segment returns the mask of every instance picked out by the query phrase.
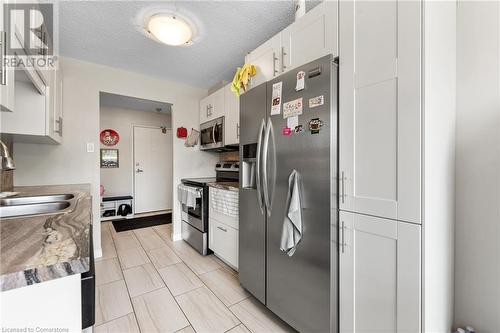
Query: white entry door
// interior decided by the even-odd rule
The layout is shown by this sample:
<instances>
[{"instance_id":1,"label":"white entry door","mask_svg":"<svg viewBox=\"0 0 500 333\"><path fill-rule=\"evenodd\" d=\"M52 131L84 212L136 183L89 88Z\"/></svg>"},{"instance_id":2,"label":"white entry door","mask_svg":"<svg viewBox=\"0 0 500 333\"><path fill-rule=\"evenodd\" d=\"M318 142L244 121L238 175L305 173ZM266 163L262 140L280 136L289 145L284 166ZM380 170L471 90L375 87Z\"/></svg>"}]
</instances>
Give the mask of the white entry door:
<instances>
[{"instance_id":1,"label":"white entry door","mask_svg":"<svg viewBox=\"0 0 500 333\"><path fill-rule=\"evenodd\" d=\"M135 214L165 210L172 208L172 193L173 189L172 184L172 161L173 157L172 144L172 134L169 128L164 134L161 128L147 127L134 127L134 190Z\"/></svg>"}]
</instances>

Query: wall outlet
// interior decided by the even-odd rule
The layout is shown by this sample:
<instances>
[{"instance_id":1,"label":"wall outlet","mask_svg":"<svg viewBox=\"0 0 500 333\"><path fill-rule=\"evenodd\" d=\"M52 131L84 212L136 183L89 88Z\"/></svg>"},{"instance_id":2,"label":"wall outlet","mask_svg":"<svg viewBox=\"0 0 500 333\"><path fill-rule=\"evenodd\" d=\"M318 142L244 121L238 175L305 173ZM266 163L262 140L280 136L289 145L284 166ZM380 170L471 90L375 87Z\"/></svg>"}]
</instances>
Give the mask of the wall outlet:
<instances>
[{"instance_id":1,"label":"wall outlet","mask_svg":"<svg viewBox=\"0 0 500 333\"><path fill-rule=\"evenodd\" d=\"M87 149L86 149L88 153L93 153L95 151L94 147L94 143L87 143Z\"/></svg>"}]
</instances>

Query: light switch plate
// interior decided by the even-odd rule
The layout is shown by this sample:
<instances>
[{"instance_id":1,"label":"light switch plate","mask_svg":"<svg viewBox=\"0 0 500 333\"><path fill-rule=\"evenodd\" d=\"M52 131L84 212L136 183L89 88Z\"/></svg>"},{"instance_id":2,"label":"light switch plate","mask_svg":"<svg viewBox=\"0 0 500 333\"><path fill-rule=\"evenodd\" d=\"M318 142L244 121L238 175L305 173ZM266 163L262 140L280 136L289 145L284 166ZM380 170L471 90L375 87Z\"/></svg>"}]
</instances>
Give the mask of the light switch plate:
<instances>
[{"instance_id":1,"label":"light switch plate","mask_svg":"<svg viewBox=\"0 0 500 333\"><path fill-rule=\"evenodd\" d=\"M95 151L94 147L94 143L87 143L87 152L89 153L93 153Z\"/></svg>"}]
</instances>

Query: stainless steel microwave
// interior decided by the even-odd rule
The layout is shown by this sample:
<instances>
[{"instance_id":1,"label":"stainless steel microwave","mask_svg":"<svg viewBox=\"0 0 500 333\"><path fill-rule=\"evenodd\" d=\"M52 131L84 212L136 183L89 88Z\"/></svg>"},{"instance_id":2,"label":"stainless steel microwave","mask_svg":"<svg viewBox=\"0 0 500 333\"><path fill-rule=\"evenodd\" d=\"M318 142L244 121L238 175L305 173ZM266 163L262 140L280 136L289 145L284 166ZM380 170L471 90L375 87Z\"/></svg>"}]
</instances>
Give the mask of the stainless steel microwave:
<instances>
[{"instance_id":1,"label":"stainless steel microwave","mask_svg":"<svg viewBox=\"0 0 500 333\"><path fill-rule=\"evenodd\" d=\"M224 116L216 119L206 122L200 125L200 150L224 150Z\"/></svg>"}]
</instances>

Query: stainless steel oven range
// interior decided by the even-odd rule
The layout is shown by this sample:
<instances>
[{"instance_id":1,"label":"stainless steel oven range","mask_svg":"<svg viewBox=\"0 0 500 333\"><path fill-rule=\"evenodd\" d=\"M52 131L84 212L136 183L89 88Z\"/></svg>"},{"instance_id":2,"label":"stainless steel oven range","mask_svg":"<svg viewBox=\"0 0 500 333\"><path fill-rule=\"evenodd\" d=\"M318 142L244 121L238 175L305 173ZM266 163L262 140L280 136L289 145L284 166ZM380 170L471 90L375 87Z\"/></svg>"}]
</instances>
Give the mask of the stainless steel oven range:
<instances>
[{"instance_id":1,"label":"stainless steel oven range","mask_svg":"<svg viewBox=\"0 0 500 333\"><path fill-rule=\"evenodd\" d=\"M182 205L181 217L182 221L181 231L183 240L187 242L202 255L207 255L209 252L208 246L209 192L208 184L218 182L234 182L239 180L239 162L221 162L216 165L216 169L217 177L197 178L190 178L181 180L184 185L192 187L196 189L200 195L196 200L195 207L189 207Z\"/></svg>"},{"instance_id":2,"label":"stainless steel oven range","mask_svg":"<svg viewBox=\"0 0 500 333\"><path fill-rule=\"evenodd\" d=\"M182 207L181 217L182 221L182 238L203 255L208 255L208 193L209 193L207 184L216 181L216 177L212 178L204 178L182 179L183 184L194 188L199 192L200 197L196 198L196 203L195 207L189 207L183 204Z\"/></svg>"}]
</instances>

